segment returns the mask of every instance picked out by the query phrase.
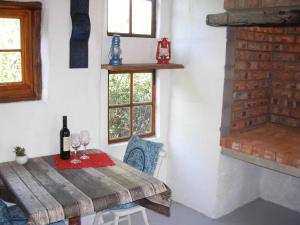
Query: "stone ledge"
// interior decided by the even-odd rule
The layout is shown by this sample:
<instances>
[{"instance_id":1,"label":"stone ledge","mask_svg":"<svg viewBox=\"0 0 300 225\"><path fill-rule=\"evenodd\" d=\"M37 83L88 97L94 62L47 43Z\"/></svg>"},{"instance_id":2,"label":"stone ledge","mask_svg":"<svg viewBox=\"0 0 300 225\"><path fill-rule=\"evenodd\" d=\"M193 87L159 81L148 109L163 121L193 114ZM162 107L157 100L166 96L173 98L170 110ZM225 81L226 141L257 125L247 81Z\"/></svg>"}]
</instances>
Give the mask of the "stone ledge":
<instances>
[{"instance_id":1,"label":"stone ledge","mask_svg":"<svg viewBox=\"0 0 300 225\"><path fill-rule=\"evenodd\" d=\"M286 126L271 124L266 124L259 127L248 131L236 133L231 135L227 137L222 137L221 142L221 146L225 148L242 154L245 156L251 156L252 162L253 160L262 159L275 163L288 166L293 167L300 171L300 128L286 127Z\"/></svg>"},{"instance_id":2,"label":"stone ledge","mask_svg":"<svg viewBox=\"0 0 300 225\"><path fill-rule=\"evenodd\" d=\"M222 148L222 154L233 158L247 162L264 168L268 169L285 174L300 178L300 169L293 167L285 165L272 161L260 158L240 152L233 150L225 148Z\"/></svg>"}]
</instances>

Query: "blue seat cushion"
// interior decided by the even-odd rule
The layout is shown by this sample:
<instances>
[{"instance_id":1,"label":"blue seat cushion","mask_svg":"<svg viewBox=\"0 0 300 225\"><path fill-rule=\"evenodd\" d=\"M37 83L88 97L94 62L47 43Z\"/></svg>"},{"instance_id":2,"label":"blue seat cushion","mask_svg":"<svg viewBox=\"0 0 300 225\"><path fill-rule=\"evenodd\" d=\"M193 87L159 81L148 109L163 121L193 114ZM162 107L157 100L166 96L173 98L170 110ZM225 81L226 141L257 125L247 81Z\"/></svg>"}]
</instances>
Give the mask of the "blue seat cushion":
<instances>
[{"instance_id":1,"label":"blue seat cushion","mask_svg":"<svg viewBox=\"0 0 300 225\"><path fill-rule=\"evenodd\" d=\"M26 215L24 213L18 206L14 205L9 207L0 199L0 225L26 225L28 221L28 219ZM50 225L66 225L64 221L58 221L60 222L51 223Z\"/></svg>"},{"instance_id":2,"label":"blue seat cushion","mask_svg":"<svg viewBox=\"0 0 300 225\"><path fill-rule=\"evenodd\" d=\"M26 225L28 221L28 219L26 215L24 213L18 206L15 205L13 206L8 207L8 211L10 216L11 222L12 225ZM60 222L51 223L48 225L66 225L64 221L58 221Z\"/></svg>"},{"instance_id":3,"label":"blue seat cushion","mask_svg":"<svg viewBox=\"0 0 300 225\"><path fill-rule=\"evenodd\" d=\"M28 221L28 220L25 214L24 213L18 206L15 205L13 206L8 207L8 211L10 216L11 223L14 225L26 225Z\"/></svg>"},{"instance_id":4,"label":"blue seat cushion","mask_svg":"<svg viewBox=\"0 0 300 225\"><path fill-rule=\"evenodd\" d=\"M9 214L7 205L0 199L0 225L12 225L12 223L11 223Z\"/></svg>"},{"instance_id":5,"label":"blue seat cushion","mask_svg":"<svg viewBox=\"0 0 300 225\"><path fill-rule=\"evenodd\" d=\"M145 140L140 139L138 135L133 135L129 141L128 144L123 160L125 163L149 175L153 176L157 163L159 157L159 153L163 145L163 144ZM127 209L132 208L138 206L137 204L133 203L129 203L127 204L119 205L111 208L107 210L116 210Z\"/></svg>"},{"instance_id":6,"label":"blue seat cushion","mask_svg":"<svg viewBox=\"0 0 300 225\"><path fill-rule=\"evenodd\" d=\"M133 135L129 141L128 144L124 157L123 161L127 164L149 175L153 176L159 156L159 153L163 145L163 144L145 140L140 139L138 135Z\"/></svg>"},{"instance_id":7,"label":"blue seat cushion","mask_svg":"<svg viewBox=\"0 0 300 225\"><path fill-rule=\"evenodd\" d=\"M116 210L127 209L132 208L138 206L137 204L133 203L126 203L128 204L124 204L113 207L108 210Z\"/></svg>"},{"instance_id":8,"label":"blue seat cushion","mask_svg":"<svg viewBox=\"0 0 300 225\"><path fill-rule=\"evenodd\" d=\"M51 223L48 225L66 225L64 221L58 221L60 222Z\"/></svg>"},{"instance_id":9,"label":"blue seat cushion","mask_svg":"<svg viewBox=\"0 0 300 225\"><path fill-rule=\"evenodd\" d=\"M27 220L20 221L22 220L19 220L15 221L11 221L11 224L14 225L27 225L28 220L27 222Z\"/></svg>"},{"instance_id":10,"label":"blue seat cushion","mask_svg":"<svg viewBox=\"0 0 300 225\"><path fill-rule=\"evenodd\" d=\"M18 206L15 205L13 206L8 207L8 211L11 219L14 220L27 220L27 216L24 213Z\"/></svg>"}]
</instances>

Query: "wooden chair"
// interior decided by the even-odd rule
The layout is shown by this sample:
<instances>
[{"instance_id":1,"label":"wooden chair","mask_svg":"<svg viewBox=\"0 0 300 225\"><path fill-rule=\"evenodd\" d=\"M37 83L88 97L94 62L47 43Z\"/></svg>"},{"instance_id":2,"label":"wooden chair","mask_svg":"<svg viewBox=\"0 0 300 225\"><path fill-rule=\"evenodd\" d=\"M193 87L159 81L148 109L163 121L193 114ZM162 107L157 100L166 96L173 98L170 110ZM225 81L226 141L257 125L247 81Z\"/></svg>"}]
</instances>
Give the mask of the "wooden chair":
<instances>
[{"instance_id":1,"label":"wooden chair","mask_svg":"<svg viewBox=\"0 0 300 225\"><path fill-rule=\"evenodd\" d=\"M143 218L145 225L149 225L148 218L146 213L146 209L143 207L138 205L125 209L113 210L102 212L98 212L95 216L94 220L93 225L118 225L119 223L127 220L128 221L128 225L132 225L131 220L131 215L137 213L142 213ZM154 174L153 176L157 178L158 178L161 167L163 162L166 157L166 152L162 150L161 150L159 154L159 156L155 170ZM114 220L106 222L104 222L103 216L108 214L110 213L114 216Z\"/></svg>"}]
</instances>

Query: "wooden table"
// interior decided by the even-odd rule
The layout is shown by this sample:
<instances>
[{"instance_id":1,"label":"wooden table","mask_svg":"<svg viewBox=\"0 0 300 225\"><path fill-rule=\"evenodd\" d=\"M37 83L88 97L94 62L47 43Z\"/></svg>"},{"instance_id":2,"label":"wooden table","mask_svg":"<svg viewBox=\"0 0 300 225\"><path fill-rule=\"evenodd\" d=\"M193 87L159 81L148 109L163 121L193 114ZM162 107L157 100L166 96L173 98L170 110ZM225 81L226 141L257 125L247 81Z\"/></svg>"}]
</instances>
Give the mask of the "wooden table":
<instances>
[{"instance_id":1,"label":"wooden table","mask_svg":"<svg viewBox=\"0 0 300 225\"><path fill-rule=\"evenodd\" d=\"M166 215L169 214L171 192L169 188L162 182L137 170L114 158L115 166L98 168L75 169L61 170L56 169L53 156L47 156L30 159L26 165L22 166L14 162L6 162L0 164L0 176L9 190L16 196L19 205L28 215L30 222L38 225L42 225L66 219L69 219L70 224L80 224L80 216L88 215L120 204L135 202L145 207ZM100 151L89 150L94 153Z\"/></svg>"}]
</instances>

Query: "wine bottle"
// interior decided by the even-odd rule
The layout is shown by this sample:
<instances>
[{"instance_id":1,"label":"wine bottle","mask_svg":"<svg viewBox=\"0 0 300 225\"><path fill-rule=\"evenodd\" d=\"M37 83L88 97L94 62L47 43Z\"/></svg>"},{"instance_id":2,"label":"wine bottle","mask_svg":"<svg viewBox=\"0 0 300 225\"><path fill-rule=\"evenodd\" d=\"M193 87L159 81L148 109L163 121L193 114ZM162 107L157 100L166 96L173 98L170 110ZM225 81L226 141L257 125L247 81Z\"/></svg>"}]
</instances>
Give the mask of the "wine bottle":
<instances>
[{"instance_id":1,"label":"wine bottle","mask_svg":"<svg viewBox=\"0 0 300 225\"><path fill-rule=\"evenodd\" d=\"M66 160L70 159L70 132L68 128L67 127L67 116L63 116L63 126L61 130L60 131L60 158L64 160Z\"/></svg>"}]
</instances>

